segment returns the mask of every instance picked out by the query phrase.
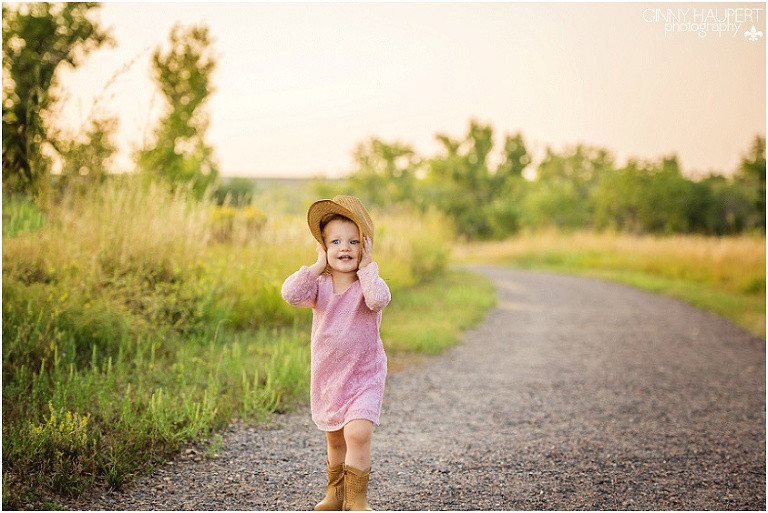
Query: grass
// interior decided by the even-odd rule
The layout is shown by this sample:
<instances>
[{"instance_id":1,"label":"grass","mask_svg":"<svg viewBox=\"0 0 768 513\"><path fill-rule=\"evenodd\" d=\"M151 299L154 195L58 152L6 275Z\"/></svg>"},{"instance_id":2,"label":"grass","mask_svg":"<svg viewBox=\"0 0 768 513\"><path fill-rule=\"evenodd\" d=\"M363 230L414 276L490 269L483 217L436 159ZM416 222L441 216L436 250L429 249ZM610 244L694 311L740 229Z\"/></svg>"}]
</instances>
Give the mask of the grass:
<instances>
[{"instance_id":1,"label":"grass","mask_svg":"<svg viewBox=\"0 0 768 513\"><path fill-rule=\"evenodd\" d=\"M464 271L451 270L437 279L430 280L413 289L402 292L387 308L387 316L383 319L381 331L387 352L406 357L413 353L429 355L437 354L459 341L464 330L477 324L484 318L487 312L495 303L496 297L493 285L486 278Z\"/></svg>"},{"instance_id":2,"label":"grass","mask_svg":"<svg viewBox=\"0 0 768 513\"><path fill-rule=\"evenodd\" d=\"M487 263L509 265L521 268L578 274L615 281L680 299L728 318L757 336L764 338L766 333L765 300L765 237L745 235L719 238L688 235L678 235L662 237L607 233L579 232L571 233L544 232L524 234L504 242L479 243L456 246L453 259L458 262Z\"/></svg>"},{"instance_id":3,"label":"grass","mask_svg":"<svg viewBox=\"0 0 768 513\"><path fill-rule=\"evenodd\" d=\"M46 215L31 202L25 198L14 196L8 196L4 192L2 197L3 207L2 230L2 238L11 238L19 236L23 233L38 230L46 223Z\"/></svg>"},{"instance_id":4,"label":"grass","mask_svg":"<svg viewBox=\"0 0 768 513\"><path fill-rule=\"evenodd\" d=\"M280 296L281 281L301 265L315 261L314 245L302 215L279 214L263 215L258 203L249 210L232 211L189 200L185 192L126 180L112 182L83 196L67 197L48 209L36 229L25 221L33 210L4 203L4 226L26 226L3 240L3 509L37 508L55 509L57 498L85 494L98 485L116 489L178 452L184 445L208 441L209 453L217 452L217 431L234 418L261 423L306 401L309 375L309 338L311 311L288 306ZM487 283L446 269L452 232L437 214L416 217L405 213L378 216L375 256L394 296L384 315L383 332L389 354L397 362L457 341L460 330L481 318L494 293Z\"/></svg>"}]
</instances>

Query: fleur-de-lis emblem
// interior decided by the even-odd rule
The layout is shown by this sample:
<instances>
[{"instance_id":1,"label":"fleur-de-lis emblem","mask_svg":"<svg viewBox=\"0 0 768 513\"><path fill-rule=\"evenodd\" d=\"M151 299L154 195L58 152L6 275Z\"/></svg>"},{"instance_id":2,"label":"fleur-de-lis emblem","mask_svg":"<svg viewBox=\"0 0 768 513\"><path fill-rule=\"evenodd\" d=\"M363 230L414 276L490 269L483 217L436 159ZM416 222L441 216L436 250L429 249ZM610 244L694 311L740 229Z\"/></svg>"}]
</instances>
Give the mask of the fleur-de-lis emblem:
<instances>
[{"instance_id":1,"label":"fleur-de-lis emblem","mask_svg":"<svg viewBox=\"0 0 768 513\"><path fill-rule=\"evenodd\" d=\"M759 40L763 35L763 31L758 31L754 25L753 25L750 31L745 31L744 36L748 38L750 41L755 42Z\"/></svg>"}]
</instances>

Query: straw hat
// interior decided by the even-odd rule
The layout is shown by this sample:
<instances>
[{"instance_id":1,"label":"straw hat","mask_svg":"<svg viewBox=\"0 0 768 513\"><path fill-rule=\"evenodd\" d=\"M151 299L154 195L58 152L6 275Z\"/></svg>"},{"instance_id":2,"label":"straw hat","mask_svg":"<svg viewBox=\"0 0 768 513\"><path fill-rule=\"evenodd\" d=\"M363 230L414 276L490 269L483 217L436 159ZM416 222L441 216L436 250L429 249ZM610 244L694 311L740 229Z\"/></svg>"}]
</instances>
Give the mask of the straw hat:
<instances>
[{"instance_id":1,"label":"straw hat","mask_svg":"<svg viewBox=\"0 0 768 513\"><path fill-rule=\"evenodd\" d=\"M367 236L373 241L374 235L374 228L373 223L368 213L360 200L356 197L343 195L337 195L331 200L321 200L314 203L309 207L307 219L310 229L314 237L325 247L322 234L321 223L326 217L336 214L346 217L353 221L358 227L361 239Z\"/></svg>"}]
</instances>

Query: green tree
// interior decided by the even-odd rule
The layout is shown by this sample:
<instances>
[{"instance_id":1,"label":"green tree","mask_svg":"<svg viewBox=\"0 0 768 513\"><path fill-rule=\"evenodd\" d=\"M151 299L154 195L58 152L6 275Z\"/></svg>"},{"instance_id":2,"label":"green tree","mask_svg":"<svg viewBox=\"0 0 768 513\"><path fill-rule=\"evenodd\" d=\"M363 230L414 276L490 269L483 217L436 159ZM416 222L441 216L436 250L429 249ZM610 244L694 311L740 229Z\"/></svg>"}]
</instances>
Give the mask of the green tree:
<instances>
[{"instance_id":1,"label":"green tree","mask_svg":"<svg viewBox=\"0 0 768 513\"><path fill-rule=\"evenodd\" d=\"M551 148L547 148L547 155L539 165L537 169L537 179L542 180L562 179L574 182L578 188L588 193L588 189L596 184L604 172L611 169L613 165L613 158L608 150L602 148L579 144L574 147L568 147L560 154L554 152Z\"/></svg>"},{"instance_id":2,"label":"green tree","mask_svg":"<svg viewBox=\"0 0 768 513\"><path fill-rule=\"evenodd\" d=\"M354 158L357 170L349 179L349 186L352 192L372 205L385 206L405 202L418 203L418 198L415 192L418 184L418 175L421 164L421 160L411 146L397 142L393 143L387 143L377 138L373 138L358 144L354 151Z\"/></svg>"},{"instance_id":3,"label":"green tree","mask_svg":"<svg viewBox=\"0 0 768 513\"><path fill-rule=\"evenodd\" d=\"M756 136L749 151L742 157L740 167L736 175L736 179L745 189L752 203L752 211L748 223L750 228L755 228L765 232L766 226L766 174L765 137Z\"/></svg>"},{"instance_id":4,"label":"green tree","mask_svg":"<svg viewBox=\"0 0 768 513\"><path fill-rule=\"evenodd\" d=\"M506 137L501 163L494 168L489 162L493 147L493 127L472 120L467 134L464 139L455 139L443 134L436 135L444 148L444 153L428 160L428 176L425 198L454 220L459 233L470 238L500 238L515 232L518 227L518 193L523 171L530 161L523 139L521 134Z\"/></svg>"},{"instance_id":5,"label":"green tree","mask_svg":"<svg viewBox=\"0 0 768 513\"><path fill-rule=\"evenodd\" d=\"M89 120L80 139L58 140L57 148L62 157L61 182L64 187L75 184L87 186L103 182L108 175L111 159L117 149L114 137L118 122L116 117L100 119L96 118Z\"/></svg>"},{"instance_id":6,"label":"green tree","mask_svg":"<svg viewBox=\"0 0 768 513\"><path fill-rule=\"evenodd\" d=\"M492 179L494 186L501 186L511 180L522 178L525 168L531 163L531 159L526 147L522 133L518 133L512 136L507 135L505 139L503 154L503 160L496 170Z\"/></svg>"},{"instance_id":7,"label":"green tree","mask_svg":"<svg viewBox=\"0 0 768 513\"><path fill-rule=\"evenodd\" d=\"M190 184L199 198L218 180L218 169L213 154L213 148L207 145L205 137L209 124L209 118L203 107L214 88L210 80L217 64L217 58L212 49L212 40L205 25L193 26L187 29L177 24L170 33L170 47L166 52L159 46L152 56L152 68L155 79L167 101L166 111L159 121L152 143L139 152L139 167L149 176L166 180L173 185Z\"/></svg>"},{"instance_id":8,"label":"green tree","mask_svg":"<svg viewBox=\"0 0 768 513\"><path fill-rule=\"evenodd\" d=\"M76 68L89 53L104 44L112 42L111 36L88 17L100 4L75 2L71 3L25 3L12 7L3 6L3 108L2 121L3 143L3 187L5 191L39 195L46 190L50 163L43 153L44 145L49 144L55 148L55 142L49 137L46 114L52 112L56 99L52 89L56 82L56 71L61 63L65 63Z\"/></svg>"},{"instance_id":9,"label":"green tree","mask_svg":"<svg viewBox=\"0 0 768 513\"><path fill-rule=\"evenodd\" d=\"M549 226L571 229L592 226L593 220L590 198L605 174L610 173L613 168L613 157L606 149L579 144L565 149L562 153L557 153L548 147L545 158L537 165L536 179L529 187L524 202L524 224L534 228Z\"/></svg>"},{"instance_id":10,"label":"green tree","mask_svg":"<svg viewBox=\"0 0 768 513\"><path fill-rule=\"evenodd\" d=\"M642 162L631 160L624 168L604 174L591 196L591 204L594 210L594 226L600 229L607 228L624 230L636 233L683 233L691 231L698 222L696 213L707 198L696 184L683 176L676 157L672 156L663 158L657 162Z\"/></svg>"},{"instance_id":11,"label":"green tree","mask_svg":"<svg viewBox=\"0 0 768 513\"><path fill-rule=\"evenodd\" d=\"M705 207L700 214L704 225L702 231L707 234L722 235L740 233L747 227L752 213L752 204L747 190L735 180L719 175L712 175L702 181L700 186L705 187L709 197Z\"/></svg>"},{"instance_id":12,"label":"green tree","mask_svg":"<svg viewBox=\"0 0 768 513\"><path fill-rule=\"evenodd\" d=\"M538 180L528 186L526 193L522 200L521 224L530 228L556 227L562 229L573 229L582 228L590 224L590 218L587 203L583 198L574 181L568 180Z\"/></svg>"}]
</instances>

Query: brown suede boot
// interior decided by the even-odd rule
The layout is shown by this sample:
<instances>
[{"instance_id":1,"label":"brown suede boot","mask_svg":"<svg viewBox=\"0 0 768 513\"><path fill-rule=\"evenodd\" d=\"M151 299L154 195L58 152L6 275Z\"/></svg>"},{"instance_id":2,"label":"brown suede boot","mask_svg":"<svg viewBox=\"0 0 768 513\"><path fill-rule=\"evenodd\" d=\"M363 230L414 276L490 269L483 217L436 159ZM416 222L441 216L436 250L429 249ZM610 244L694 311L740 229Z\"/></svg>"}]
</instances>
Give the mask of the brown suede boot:
<instances>
[{"instance_id":1,"label":"brown suede boot","mask_svg":"<svg viewBox=\"0 0 768 513\"><path fill-rule=\"evenodd\" d=\"M344 481L345 494L343 506L345 511L372 511L367 499L367 492L370 473L370 469L363 471L346 465L346 473Z\"/></svg>"},{"instance_id":2,"label":"brown suede boot","mask_svg":"<svg viewBox=\"0 0 768 513\"><path fill-rule=\"evenodd\" d=\"M342 511L344 502L345 482L345 466L343 462L337 465L332 466L327 461L328 475L328 486L325 498L315 506L314 511Z\"/></svg>"}]
</instances>

